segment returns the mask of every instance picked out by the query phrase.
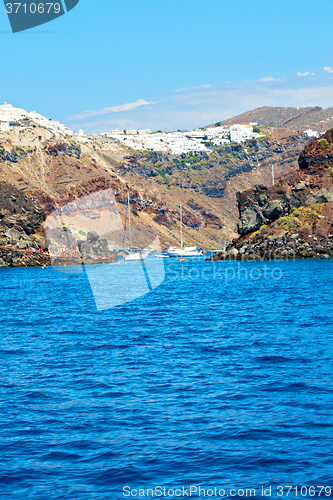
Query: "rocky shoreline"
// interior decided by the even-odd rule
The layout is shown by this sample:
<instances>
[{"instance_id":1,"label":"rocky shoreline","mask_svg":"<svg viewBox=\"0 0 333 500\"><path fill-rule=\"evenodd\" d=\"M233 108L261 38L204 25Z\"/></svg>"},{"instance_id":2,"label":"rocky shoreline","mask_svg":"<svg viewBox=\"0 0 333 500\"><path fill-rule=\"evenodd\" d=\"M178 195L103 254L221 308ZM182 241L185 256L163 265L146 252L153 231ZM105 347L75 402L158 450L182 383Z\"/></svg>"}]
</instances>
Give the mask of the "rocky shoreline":
<instances>
[{"instance_id":1,"label":"rocky shoreline","mask_svg":"<svg viewBox=\"0 0 333 500\"><path fill-rule=\"evenodd\" d=\"M0 267L27 267L46 266L51 265L51 261L50 256L46 253L39 253L36 249L35 254L32 249L28 250L21 250L17 251L14 247L7 247L0 250Z\"/></svg>"},{"instance_id":2,"label":"rocky shoreline","mask_svg":"<svg viewBox=\"0 0 333 500\"><path fill-rule=\"evenodd\" d=\"M209 260L215 261L222 260L239 260L243 261L264 260L289 260L315 258L320 258L324 259L333 258L333 240L326 241L322 239L320 240L316 237L307 237L303 234L295 233L291 234L286 231L284 231L275 238L273 236L261 238L260 235L253 243L246 240L231 244L226 248L225 252L220 252L213 255Z\"/></svg>"}]
</instances>

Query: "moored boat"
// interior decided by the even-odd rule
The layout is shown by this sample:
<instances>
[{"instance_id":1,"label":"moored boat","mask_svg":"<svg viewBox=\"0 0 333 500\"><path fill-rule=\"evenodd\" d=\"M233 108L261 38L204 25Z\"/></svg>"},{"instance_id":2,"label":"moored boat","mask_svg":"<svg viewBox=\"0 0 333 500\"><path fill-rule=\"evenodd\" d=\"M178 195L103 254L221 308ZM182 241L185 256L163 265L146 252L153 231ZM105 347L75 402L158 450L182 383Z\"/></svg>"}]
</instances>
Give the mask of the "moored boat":
<instances>
[{"instance_id":1,"label":"moored boat","mask_svg":"<svg viewBox=\"0 0 333 500\"><path fill-rule=\"evenodd\" d=\"M203 256L203 251L199 248L194 246L190 247L184 247L183 239L182 224L182 205L180 205L180 220L181 242L181 248L169 246L167 253L168 257L198 257ZM172 238L171 240L170 244L171 246Z\"/></svg>"}]
</instances>

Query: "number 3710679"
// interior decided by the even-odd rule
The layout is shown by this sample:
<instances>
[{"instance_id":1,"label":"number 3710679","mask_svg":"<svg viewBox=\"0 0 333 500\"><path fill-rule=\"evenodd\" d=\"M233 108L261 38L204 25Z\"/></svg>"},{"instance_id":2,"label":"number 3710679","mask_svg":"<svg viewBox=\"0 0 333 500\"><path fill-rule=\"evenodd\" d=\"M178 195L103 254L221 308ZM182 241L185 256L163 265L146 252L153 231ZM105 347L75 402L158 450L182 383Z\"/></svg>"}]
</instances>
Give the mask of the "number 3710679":
<instances>
[{"instance_id":1,"label":"number 3710679","mask_svg":"<svg viewBox=\"0 0 333 500\"><path fill-rule=\"evenodd\" d=\"M329 486L277 486L277 494L279 497L288 496L301 496L303 497L308 496L313 497L311 496L321 497L319 496L332 497L332 488Z\"/></svg>"},{"instance_id":2,"label":"number 3710679","mask_svg":"<svg viewBox=\"0 0 333 500\"><path fill-rule=\"evenodd\" d=\"M6 10L7 14L25 14L29 13L34 14L59 14L61 10L61 5L58 3L54 3L41 2L37 3L6 3Z\"/></svg>"}]
</instances>

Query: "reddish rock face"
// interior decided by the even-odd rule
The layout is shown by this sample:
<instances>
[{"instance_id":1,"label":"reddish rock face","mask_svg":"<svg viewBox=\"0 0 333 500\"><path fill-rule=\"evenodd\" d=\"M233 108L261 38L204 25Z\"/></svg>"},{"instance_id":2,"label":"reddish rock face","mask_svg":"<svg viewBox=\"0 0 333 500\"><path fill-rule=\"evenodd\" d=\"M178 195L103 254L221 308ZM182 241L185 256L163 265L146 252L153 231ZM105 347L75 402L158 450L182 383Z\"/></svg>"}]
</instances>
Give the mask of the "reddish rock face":
<instances>
[{"instance_id":1,"label":"reddish rock face","mask_svg":"<svg viewBox=\"0 0 333 500\"><path fill-rule=\"evenodd\" d=\"M299 164L300 170L317 169L323 166L327 168L333 165L333 129L331 129L324 134L324 135L308 144L300 155L299 160Z\"/></svg>"}]
</instances>

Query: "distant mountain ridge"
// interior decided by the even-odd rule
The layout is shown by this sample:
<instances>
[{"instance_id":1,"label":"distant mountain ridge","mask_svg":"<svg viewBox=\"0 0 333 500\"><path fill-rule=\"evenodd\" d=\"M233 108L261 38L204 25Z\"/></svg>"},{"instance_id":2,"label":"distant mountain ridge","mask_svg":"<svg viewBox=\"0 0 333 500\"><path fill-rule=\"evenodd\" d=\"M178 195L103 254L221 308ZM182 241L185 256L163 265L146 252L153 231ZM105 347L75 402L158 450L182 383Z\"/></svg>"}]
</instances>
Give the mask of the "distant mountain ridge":
<instances>
[{"instance_id":1,"label":"distant mountain ridge","mask_svg":"<svg viewBox=\"0 0 333 500\"><path fill-rule=\"evenodd\" d=\"M217 123L222 125L245 124L252 122L256 122L265 126L272 126L278 128L287 128L299 132L309 129L315 130L319 132L324 132L333 126L333 108L331 107L324 109L320 107L275 107L263 106ZM212 127L216 125L209 125Z\"/></svg>"}]
</instances>

